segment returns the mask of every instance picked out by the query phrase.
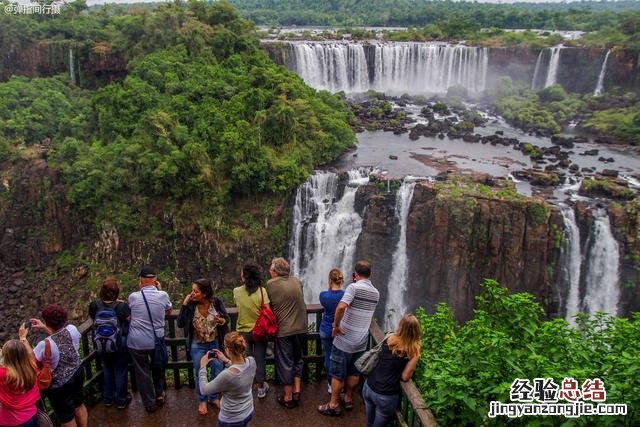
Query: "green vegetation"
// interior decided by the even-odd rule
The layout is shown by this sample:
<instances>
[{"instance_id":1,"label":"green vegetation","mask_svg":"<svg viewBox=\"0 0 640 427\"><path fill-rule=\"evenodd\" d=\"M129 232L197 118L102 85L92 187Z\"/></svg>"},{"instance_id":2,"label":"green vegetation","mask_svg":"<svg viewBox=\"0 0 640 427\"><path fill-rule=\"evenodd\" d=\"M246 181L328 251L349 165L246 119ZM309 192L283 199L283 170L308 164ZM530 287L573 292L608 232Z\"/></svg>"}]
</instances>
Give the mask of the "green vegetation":
<instances>
[{"instance_id":1,"label":"green vegetation","mask_svg":"<svg viewBox=\"0 0 640 427\"><path fill-rule=\"evenodd\" d=\"M544 202L537 202L530 205L527 210L529 214L535 223L539 225L546 223L549 215L549 209L548 205Z\"/></svg>"},{"instance_id":2,"label":"green vegetation","mask_svg":"<svg viewBox=\"0 0 640 427\"><path fill-rule=\"evenodd\" d=\"M599 179L589 178L582 181L580 188L580 193L583 194L593 196L601 196L624 200L629 200L635 198L636 194L634 190L605 178Z\"/></svg>"},{"instance_id":3,"label":"green vegetation","mask_svg":"<svg viewBox=\"0 0 640 427\"><path fill-rule=\"evenodd\" d=\"M485 279L483 294L477 297L474 318L462 325L455 321L451 309L445 304L439 304L434 314L427 316L422 308L417 311L423 334L421 359L414 378L427 404L441 425L576 425L636 426L640 421L640 378L638 374L640 355L640 314L636 313L631 319L610 317L600 314L590 319L581 313L576 317L577 328L571 328L564 319L544 320L544 311L531 294L526 293L512 294L492 280ZM628 405L628 415L618 417L583 417L569 421L561 417L525 417L507 422L507 417L488 419L489 401L499 401L505 403L510 401L510 387L514 379L552 378L560 386L565 377L572 377L581 384L587 379L601 378L606 388L606 403L624 403Z\"/></svg>"},{"instance_id":4,"label":"green vegetation","mask_svg":"<svg viewBox=\"0 0 640 427\"><path fill-rule=\"evenodd\" d=\"M533 129L545 131L550 134L557 134L571 121L577 118L581 119L579 127L597 136L616 142L640 145L640 97L633 92L625 93L618 90L612 90L600 96L584 94L567 93L560 85L553 85L538 91L534 91L523 85L517 85L509 77L503 77L494 89L490 90L487 96L491 101L496 111L516 126L526 129Z\"/></svg>"},{"instance_id":5,"label":"green vegetation","mask_svg":"<svg viewBox=\"0 0 640 427\"><path fill-rule=\"evenodd\" d=\"M282 0L233 0L232 3L240 10L243 15L259 24L268 25L318 25L339 26L423 26L437 23L451 33L471 24L484 28L528 28L574 30L592 30L615 25L623 14L633 14L628 9L638 9L638 4L633 1L605 2L587 1L576 3L545 3L487 4L466 1L456 2L435 2L424 0L379 0L375 2L360 2L352 0L322 2Z\"/></svg>"},{"instance_id":6,"label":"green vegetation","mask_svg":"<svg viewBox=\"0 0 640 427\"><path fill-rule=\"evenodd\" d=\"M282 194L304 181L315 166L335 158L354 143L355 137L348 124L352 116L339 96L311 89L296 75L272 63L259 48L252 24L245 22L227 2L208 3L195 2L163 4L151 12L147 9L129 14L114 13L108 8L90 15L82 14L84 2L76 2L65 8L63 14L43 22L33 15L2 15L11 30L26 25L26 38L33 42L54 37L124 49L129 60L126 79L92 90L83 90L69 83L65 77L29 79L17 76L0 85L0 157L7 158L13 154L5 147L8 140L16 147L51 139L50 160L61 169L69 188L68 196L73 205L98 224L112 224L121 232L157 233L159 227L150 204L160 202L177 224L194 223L221 231L238 240L243 230L257 230L244 224L221 226L218 219L226 210L225 205L232 198ZM19 42L9 36L0 39L0 46Z\"/></svg>"}]
</instances>

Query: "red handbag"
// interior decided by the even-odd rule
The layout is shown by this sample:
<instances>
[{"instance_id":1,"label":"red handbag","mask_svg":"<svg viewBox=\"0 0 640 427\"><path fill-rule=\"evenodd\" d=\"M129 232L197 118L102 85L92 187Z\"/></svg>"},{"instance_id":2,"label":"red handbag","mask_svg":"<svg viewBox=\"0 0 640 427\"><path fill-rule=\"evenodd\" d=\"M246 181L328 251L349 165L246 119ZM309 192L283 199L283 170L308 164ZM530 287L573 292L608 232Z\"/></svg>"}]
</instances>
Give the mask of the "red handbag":
<instances>
[{"instance_id":1,"label":"red handbag","mask_svg":"<svg viewBox=\"0 0 640 427\"><path fill-rule=\"evenodd\" d=\"M260 286L261 300L261 306L260 311L252 332L252 339L255 341L265 341L273 338L277 335L278 327L277 320L275 315L269 306L264 304L264 298L262 288Z\"/></svg>"},{"instance_id":2,"label":"red handbag","mask_svg":"<svg viewBox=\"0 0 640 427\"><path fill-rule=\"evenodd\" d=\"M41 390L46 390L50 388L52 381L52 376L51 361L52 357L51 352L51 345L49 339L45 339L45 346L44 355L43 359L41 363L41 367L37 373L37 378L38 388Z\"/></svg>"}]
</instances>

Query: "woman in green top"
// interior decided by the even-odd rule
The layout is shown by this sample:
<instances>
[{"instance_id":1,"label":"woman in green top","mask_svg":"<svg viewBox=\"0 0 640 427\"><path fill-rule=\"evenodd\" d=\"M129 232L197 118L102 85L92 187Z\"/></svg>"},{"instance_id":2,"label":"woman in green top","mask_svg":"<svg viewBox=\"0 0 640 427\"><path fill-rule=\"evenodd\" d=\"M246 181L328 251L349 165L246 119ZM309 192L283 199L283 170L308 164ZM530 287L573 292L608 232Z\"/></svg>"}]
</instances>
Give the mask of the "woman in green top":
<instances>
[{"instance_id":1,"label":"woman in green top","mask_svg":"<svg viewBox=\"0 0 640 427\"><path fill-rule=\"evenodd\" d=\"M256 373L254 382L257 387L257 394L258 398L264 398L269 390L269 386L265 379L265 361L267 341L253 341L251 332L255 325L262 303L267 304L270 302L265 288L261 286L263 282L263 276L262 269L257 264L251 263L247 263L243 268L241 275L242 286L236 287L233 292L234 300L238 310L238 317L236 330L241 333L247 344L247 356L253 356L256 363Z\"/></svg>"}]
</instances>

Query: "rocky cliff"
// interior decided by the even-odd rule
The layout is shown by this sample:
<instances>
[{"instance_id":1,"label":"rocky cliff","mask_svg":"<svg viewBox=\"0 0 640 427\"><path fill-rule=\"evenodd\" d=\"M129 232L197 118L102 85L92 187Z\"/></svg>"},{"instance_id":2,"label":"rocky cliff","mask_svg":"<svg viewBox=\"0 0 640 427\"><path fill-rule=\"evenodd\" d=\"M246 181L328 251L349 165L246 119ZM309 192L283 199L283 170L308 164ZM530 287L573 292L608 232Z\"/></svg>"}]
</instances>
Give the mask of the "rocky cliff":
<instances>
[{"instance_id":1,"label":"rocky cliff","mask_svg":"<svg viewBox=\"0 0 640 427\"><path fill-rule=\"evenodd\" d=\"M160 225L153 235L123 235L110 224L92 225L90 219L82 216L67 202L67 190L59 171L47 162L47 149L35 147L18 160L0 165L2 184L0 188L0 297L5 303L0 309L0 315L13 321L0 325L0 341L15 333L19 321L37 315L44 305L57 302L69 307L72 320L86 319L86 306L96 295L102 280L109 275L120 278L123 298L136 287L136 275L141 265L148 264L157 267L164 288L176 303L181 300L191 281L201 277L212 278L221 293L230 296L230 288L237 285L243 263L252 259L267 267L271 257L283 255L288 231L288 195L261 199L237 199L228 206L228 217L220 218L220 224L200 225L197 209L188 223L174 221L173 211L176 207L166 206L161 199L150 208L150 214Z\"/></svg>"},{"instance_id":2,"label":"rocky cliff","mask_svg":"<svg viewBox=\"0 0 640 427\"><path fill-rule=\"evenodd\" d=\"M473 183L439 183L423 182L416 185L410 208L407 229L407 252L409 256L409 287L405 302L411 311L421 305L431 312L438 302L446 302L453 308L457 318L462 321L471 319L475 297L481 290L479 285L483 278L494 278L513 291L527 291L536 296L551 315L558 309L550 284L554 282L560 247L558 240L562 225L562 217L541 200L519 197L508 191L493 190ZM358 195L366 219L359 243L359 256L371 259L375 267L375 279L381 282L388 280L391 268L394 245L388 243L397 232L397 221L394 217L394 194L377 191L373 186L360 188ZM382 292L381 301L386 300L386 292Z\"/></svg>"}]
</instances>

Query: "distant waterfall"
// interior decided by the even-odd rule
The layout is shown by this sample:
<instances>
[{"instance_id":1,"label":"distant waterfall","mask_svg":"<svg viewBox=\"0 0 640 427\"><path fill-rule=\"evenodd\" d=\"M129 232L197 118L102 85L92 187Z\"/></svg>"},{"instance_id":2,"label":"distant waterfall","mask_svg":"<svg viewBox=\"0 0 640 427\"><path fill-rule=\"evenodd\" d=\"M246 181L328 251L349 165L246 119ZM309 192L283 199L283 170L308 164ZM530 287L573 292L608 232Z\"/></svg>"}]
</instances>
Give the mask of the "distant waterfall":
<instances>
[{"instance_id":1,"label":"distant waterfall","mask_svg":"<svg viewBox=\"0 0 640 427\"><path fill-rule=\"evenodd\" d=\"M574 317L580 310L580 278L582 258L581 254L580 235L575 216L573 207L561 204L560 208L564 222L564 238L565 244L562 250L561 260L562 270L562 281L564 285L568 287L568 292L566 304L566 313L565 318L571 324L575 324Z\"/></svg>"},{"instance_id":2,"label":"distant waterfall","mask_svg":"<svg viewBox=\"0 0 640 427\"><path fill-rule=\"evenodd\" d=\"M387 299L385 307L386 317L385 326L387 330L394 330L397 326L400 319L407 311L407 307L405 301L405 296L407 288L408 264L407 247L406 249L407 238L406 233L409 210L416 182L406 177L396 195L395 214L399 222L399 239L395 250L392 257L393 265L388 284L387 291Z\"/></svg>"},{"instance_id":3,"label":"distant waterfall","mask_svg":"<svg viewBox=\"0 0 640 427\"><path fill-rule=\"evenodd\" d=\"M293 42L291 45L294 58L292 67L308 84L317 89L325 89L330 91L361 92L372 89L389 93L445 93L450 86L459 85L465 87L470 93L481 93L485 88L488 64L488 50L484 48L436 43L403 42L391 43L373 43L369 44L328 42Z\"/></svg>"},{"instance_id":4,"label":"distant waterfall","mask_svg":"<svg viewBox=\"0 0 640 427\"><path fill-rule=\"evenodd\" d=\"M551 54L548 67L547 76L545 81L544 88L556 84L557 80L557 75L559 66L560 54L562 47L552 47L551 50Z\"/></svg>"},{"instance_id":5,"label":"distant waterfall","mask_svg":"<svg viewBox=\"0 0 640 427\"><path fill-rule=\"evenodd\" d=\"M608 50L603 61L603 62L599 75L595 90L594 91L594 96L602 95L603 91L604 79L606 73L606 69L609 57L611 50Z\"/></svg>"},{"instance_id":6,"label":"distant waterfall","mask_svg":"<svg viewBox=\"0 0 640 427\"><path fill-rule=\"evenodd\" d=\"M620 298L619 279L619 246L612 233L608 213L603 209L598 209L593 211L594 217L594 226L591 237L592 246L587 258L586 285L584 304L585 311L589 314L593 314L597 311L603 311L613 315L617 315L617 306Z\"/></svg>"},{"instance_id":7,"label":"distant waterfall","mask_svg":"<svg viewBox=\"0 0 640 427\"><path fill-rule=\"evenodd\" d=\"M317 303L320 292L328 288L328 273L333 268L340 268L345 275L352 271L357 240L362 228L362 219L355 209L354 204L357 187L368 182L369 170L362 169L349 171L349 180L340 199L337 199L338 193L339 176L333 172L315 171L308 181L299 187L296 194L293 211L292 241L290 247L291 272L302 280L304 287L304 294L306 303Z\"/></svg>"},{"instance_id":8,"label":"distant waterfall","mask_svg":"<svg viewBox=\"0 0 640 427\"><path fill-rule=\"evenodd\" d=\"M70 79L73 84L75 84L76 83L75 72L74 62L73 51L70 47L68 51L69 55L69 69Z\"/></svg>"}]
</instances>

